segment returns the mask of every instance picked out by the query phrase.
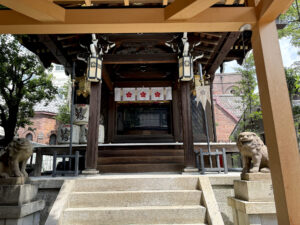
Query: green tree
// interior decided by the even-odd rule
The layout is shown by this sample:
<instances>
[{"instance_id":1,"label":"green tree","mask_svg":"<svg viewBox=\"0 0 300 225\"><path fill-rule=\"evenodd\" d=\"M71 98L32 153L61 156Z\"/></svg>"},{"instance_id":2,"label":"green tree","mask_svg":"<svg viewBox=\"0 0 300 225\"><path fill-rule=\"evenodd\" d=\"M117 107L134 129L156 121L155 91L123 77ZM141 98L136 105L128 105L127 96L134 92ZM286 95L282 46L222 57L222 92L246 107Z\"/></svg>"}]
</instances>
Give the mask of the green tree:
<instances>
[{"instance_id":1,"label":"green tree","mask_svg":"<svg viewBox=\"0 0 300 225\"><path fill-rule=\"evenodd\" d=\"M294 2L285 14L282 14L279 19L282 22L287 24L284 28L278 31L279 35L280 38L284 37L288 37L292 39L291 40L292 45L297 46L295 47L300 47L300 12L299 14L300 6L300 0L295 0Z\"/></svg>"},{"instance_id":2,"label":"green tree","mask_svg":"<svg viewBox=\"0 0 300 225\"><path fill-rule=\"evenodd\" d=\"M234 69L237 73L241 74L241 80L239 81L235 91L235 95L241 99L241 104L244 111L243 117L240 123L240 127L241 131L248 131L257 132L259 128L257 121L262 118L262 114L260 110L258 110L260 106L259 94L257 91L257 83L255 67L254 58L251 53L245 60L243 66Z\"/></svg>"},{"instance_id":3,"label":"green tree","mask_svg":"<svg viewBox=\"0 0 300 225\"><path fill-rule=\"evenodd\" d=\"M53 99L58 92L52 83L52 75L48 75L36 56L23 47L13 36L7 35L0 35L0 124L4 129L5 133L5 137L2 141L2 145L7 145L13 138L17 129L20 127L24 127L31 124L30 119L34 116L34 112L33 108L35 104L40 103L43 99L47 103Z\"/></svg>"},{"instance_id":4,"label":"green tree","mask_svg":"<svg viewBox=\"0 0 300 225\"><path fill-rule=\"evenodd\" d=\"M59 107L57 116L55 118L62 124L69 124L70 122L70 106L69 97L70 85L71 85L70 81L64 84L62 89L60 91L59 89L59 94L63 96L64 98L64 104L60 105Z\"/></svg>"}]
</instances>

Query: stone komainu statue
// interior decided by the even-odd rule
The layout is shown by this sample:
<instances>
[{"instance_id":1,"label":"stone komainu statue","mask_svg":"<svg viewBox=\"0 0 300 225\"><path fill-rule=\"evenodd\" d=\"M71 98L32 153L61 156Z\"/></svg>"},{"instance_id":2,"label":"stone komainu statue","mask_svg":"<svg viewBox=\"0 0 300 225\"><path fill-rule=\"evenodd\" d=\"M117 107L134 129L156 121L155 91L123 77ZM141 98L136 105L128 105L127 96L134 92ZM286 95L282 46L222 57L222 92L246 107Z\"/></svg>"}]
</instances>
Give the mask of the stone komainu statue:
<instances>
[{"instance_id":1,"label":"stone komainu statue","mask_svg":"<svg viewBox=\"0 0 300 225\"><path fill-rule=\"evenodd\" d=\"M243 169L242 174L248 173L248 172L252 173L261 172L267 173L270 172L269 167L269 160L267 147L265 146L263 142L255 133L251 132L241 132L238 137L237 146L242 156L243 160ZM251 160L253 165L251 169Z\"/></svg>"},{"instance_id":2,"label":"stone komainu statue","mask_svg":"<svg viewBox=\"0 0 300 225\"><path fill-rule=\"evenodd\" d=\"M8 178L9 177L28 177L28 175L26 171L25 170L27 161L33 153L33 149L32 145L29 140L28 140L24 138L16 138L8 145L4 151L0 153L0 177Z\"/></svg>"}]
</instances>

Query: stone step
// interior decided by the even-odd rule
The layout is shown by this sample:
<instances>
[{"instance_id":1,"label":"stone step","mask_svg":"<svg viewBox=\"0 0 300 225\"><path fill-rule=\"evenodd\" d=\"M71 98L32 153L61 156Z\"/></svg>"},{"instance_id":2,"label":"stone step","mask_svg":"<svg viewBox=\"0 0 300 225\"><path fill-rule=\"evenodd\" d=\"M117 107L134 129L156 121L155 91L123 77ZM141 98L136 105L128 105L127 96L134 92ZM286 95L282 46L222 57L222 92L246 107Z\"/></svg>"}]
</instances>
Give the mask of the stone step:
<instances>
[{"instance_id":1,"label":"stone step","mask_svg":"<svg viewBox=\"0 0 300 225\"><path fill-rule=\"evenodd\" d=\"M149 207L106 207L84 208L69 208L64 211L62 225L85 225L87 224L92 225L126 225L141 224L145 225L152 224L198 224L205 223L205 217L206 209L201 206L151 206Z\"/></svg>"},{"instance_id":2,"label":"stone step","mask_svg":"<svg viewBox=\"0 0 300 225\"><path fill-rule=\"evenodd\" d=\"M123 164L103 165L98 165L97 168L100 172L101 173L134 173L153 172L180 172L182 171L184 167L183 163L177 164L179 163L162 163L156 164L152 163L154 164Z\"/></svg>"},{"instance_id":3,"label":"stone step","mask_svg":"<svg viewBox=\"0 0 300 225\"><path fill-rule=\"evenodd\" d=\"M195 176L183 177L179 175L177 176L166 177L157 175L141 176L137 176L135 177L128 177L124 176L108 177L103 176L101 179L93 178L82 180L80 179L76 180L74 192L90 192L113 191L134 191L159 190L198 190L198 177Z\"/></svg>"},{"instance_id":4,"label":"stone step","mask_svg":"<svg viewBox=\"0 0 300 225\"><path fill-rule=\"evenodd\" d=\"M183 164L184 160L184 157L182 156L125 156L121 157L102 157L98 158L98 165L102 166L103 165L123 164L144 164L169 163L176 163Z\"/></svg>"},{"instance_id":5,"label":"stone step","mask_svg":"<svg viewBox=\"0 0 300 225\"><path fill-rule=\"evenodd\" d=\"M162 191L123 191L101 192L73 192L69 200L69 207L72 208L97 207L126 207L149 206L165 206L188 205L200 205L201 197L201 191L193 190L166 190Z\"/></svg>"}]
</instances>

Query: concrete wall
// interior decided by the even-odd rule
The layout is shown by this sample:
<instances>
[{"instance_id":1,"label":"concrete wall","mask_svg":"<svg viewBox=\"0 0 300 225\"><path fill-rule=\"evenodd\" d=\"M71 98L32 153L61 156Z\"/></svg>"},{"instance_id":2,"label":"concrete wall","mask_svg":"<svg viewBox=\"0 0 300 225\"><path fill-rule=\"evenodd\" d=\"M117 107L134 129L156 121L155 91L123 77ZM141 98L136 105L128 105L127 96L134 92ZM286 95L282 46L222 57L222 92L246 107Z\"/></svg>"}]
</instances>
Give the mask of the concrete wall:
<instances>
[{"instance_id":1,"label":"concrete wall","mask_svg":"<svg viewBox=\"0 0 300 225\"><path fill-rule=\"evenodd\" d=\"M45 200L45 208L41 211L40 220L40 225L44 225L52 207L56 199L60 189L64 181L63 179L58 179L56 180L44 178L32 178L32 184L35 184L39 186L37 198Z\"/></svg>"},{"instance_id":2,"label":"concrete wall","mask_svg":"<svg viewBox=\"0 0 300 225\"><path fill-rule=\"evenodd\" d=\"M210 177L210 181L212 185L215 196L224 221L225 225L234 225L233 221L232 208L228 205L227 200L228 197L233 197L234 195L233 181L235 180L239 180L240 178L239 173L237 173L233 175L221 176L216 175L216 176L211 175Z\"/></svg>"}]
</instances>

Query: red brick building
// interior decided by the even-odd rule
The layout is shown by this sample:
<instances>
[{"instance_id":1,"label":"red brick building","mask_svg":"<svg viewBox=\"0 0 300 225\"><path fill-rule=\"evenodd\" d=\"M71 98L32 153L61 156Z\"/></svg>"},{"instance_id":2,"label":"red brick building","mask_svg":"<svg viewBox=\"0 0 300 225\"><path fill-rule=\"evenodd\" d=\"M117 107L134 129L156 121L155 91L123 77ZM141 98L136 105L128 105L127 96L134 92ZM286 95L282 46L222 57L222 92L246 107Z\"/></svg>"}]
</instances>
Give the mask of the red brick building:
<instances>
[{"instance_id":1,"label":"red brick building","mask_svg":"<svg viewBox=\"0 0 300 225\"><path fill-rule=\"evenodd\" d=\"M235 87L237 86L237 82L241 80L241 74L216 74L214 79L213 86L213 92L214 110L216 126L216 134L218 142L228 142L230 141L229 137L235 126L238 122L243 112L242 105L241 105L239 97L234 96Z\"/></svg>"},{"instance_id":2,"label":"red brick building","mask_svg":"<svg viewBox=\"0 0 300 225\"><path fill-rule=\"evenodd\" d=\"M33 141L34 142L42 144L56 144L56 135L58 124L57 120L55 118L56 115L58 110L58 106L59 104L57 100L50 103L50 104L46 106L42 103L38 105L36 105L34 109L35 111L35 116L30 120L34 123L33 124L25 127L26 128L20 128L17 133L19 137L21 137L29 139Z\"/></svg>"}]
</instances>

